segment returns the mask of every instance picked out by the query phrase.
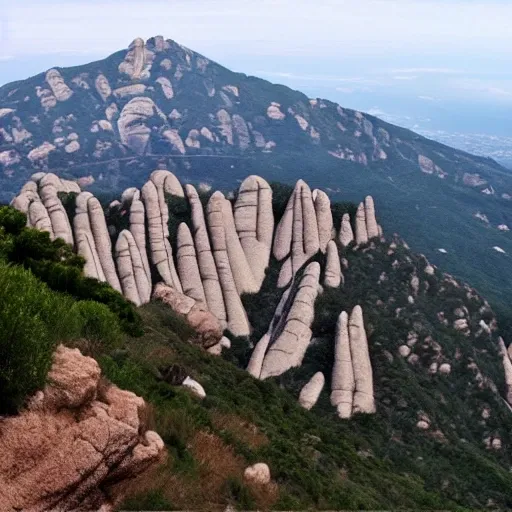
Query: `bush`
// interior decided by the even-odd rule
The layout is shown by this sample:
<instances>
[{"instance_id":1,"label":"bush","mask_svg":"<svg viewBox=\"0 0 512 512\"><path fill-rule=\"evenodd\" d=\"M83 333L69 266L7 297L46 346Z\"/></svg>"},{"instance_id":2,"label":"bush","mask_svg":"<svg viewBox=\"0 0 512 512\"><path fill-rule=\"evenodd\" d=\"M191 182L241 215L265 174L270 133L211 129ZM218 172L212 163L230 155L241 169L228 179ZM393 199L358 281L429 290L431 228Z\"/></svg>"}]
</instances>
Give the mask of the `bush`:
<instances>
[{"instance_id":1,"label":"bush","mask_svg":"<svg viewBox=\"0 0 512 512\"><path fill-rule=\"evenodd\" d=\"M122 333L117 316L106 306L97 302L91 301L80 301L73 305L74 314L80 319L81 327L81 337L85 339L88 343L88 348L93 355L98 353L101 348L101 352L109 352L120 345L122 338Z\"/></svg>"},{"instance_id":2,"label":"bush","mask_svg":"<svg viewBox=\"0 0 512 512\"><path fill-rule=\"evenodd\" d=\"M71 298L53 292L26 270L0 263L0 414L14 413L21 407L28 396L44 386L46 377L52 362L52 355L58 342L74 339L79 335L80 324L73 313L73 302Z\"/></svg>"}]
</instances>

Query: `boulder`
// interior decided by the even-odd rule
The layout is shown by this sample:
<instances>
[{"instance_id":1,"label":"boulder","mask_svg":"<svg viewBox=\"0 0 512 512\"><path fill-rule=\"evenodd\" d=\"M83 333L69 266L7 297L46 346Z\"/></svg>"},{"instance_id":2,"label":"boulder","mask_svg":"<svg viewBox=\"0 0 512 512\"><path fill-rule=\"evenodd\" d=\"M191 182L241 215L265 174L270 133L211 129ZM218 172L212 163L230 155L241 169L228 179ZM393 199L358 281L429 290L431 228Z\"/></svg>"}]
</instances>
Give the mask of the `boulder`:
<instances>
[{"instance_id":1,"label":"boulder","mask_svg":"<svg viewBox=\"0 0 512 512\"><path fill-rule=\"evenodd\" d=\"M207 304L209 309L225 327L227 319L222 289L220 285L218 274L211 248L202 204L195 188L191 185L186 185L186 194L191 207L191 214L195 245L197 253L198 264Z\"/></svg>"},{"instance_id":2,"label":"boulder","mask_svg":"<svg viewBox=\"0 0 512 512\"><path fill-rule=\"evenodd\" d=\"M73 91L66 85L64 80L62 76L58 70L54 69L50 69L46 74L46 80L50 87L55 97L58 101L66 101L73 95Z\"/></svg>"},{"instance_id":3,"label":"boulder","mask_svg":"<svg viewBox=\"0 0 512 512\"><path fill-rule=\"evenodd\" d=\"M150 72L155 54L147 48L143 39L141 38L136 38L130 45L123 61L118 67L119 73L127 74L132 80L146 79L150 77Z\"/></svg>"},{"instance_id":4,"label":"boulder","mask_svg":"<svg viewBox=\"0 0 512 512\"><path fill-rule=\"evenodd\" d=\"M216 191L211 197L208 203L207 210L209 231L211 237L214 259L224 299L228 329L236 336L248 336L250 333L250 328L247 316L238 293L231 268L228 252L223 213L225 199L222 193Z\"/></svg>"},{"instance_id":5,"label":"boulder","mask_svg":"<svg viewBox=\"0 0 512 512\"><path fill-rule=\"evenodd\" d=\"M349 245L354 240L354 236L351 224L350 217L348 213L343 215L339 234L338 239L342 246L345 247Z\"/></svg>"},{"instance_id":6,"label":"boulder","mask_svg":"<svg viewBox=\"0 0 512 512\"><path fill-rule=\"evenodd\" d=\"M313 376L308 382L302 389L299 396L299 404L306 409L309 410L316 404L325 384L325 378L322 372L316 372Z\"/></svg>"},{"instance_id":7,"label":"boulder","mask_svg":"<svg viewBox=\"0 0 512 512\"><path fill-rule=\"evenodd\" d=\"M368 236L366 224L366 220L365 207L363 203L360 203L358 207L356 215L355 232L355 237L357 245L366 244L368 241Z\"/></svg>"},{"instance_id":8,"label":"boulder","mask_svg":"<svg viewBox=\"0 0 512 512\"><path fill-rule=\"evenodd\" d=\"M270 483L271 479L270 469L266 463L257 463L253 465L248 467L247 467L244 473L244 479L250 482L261 485L265 485Z\"/></svg>"},{"instance_id":9,"label":"boulder","mask_svg":"<svg viewBox=\"0 0 512 512\"><path fill-rule=\"evenodd\" d=\"M193 379L189 377L188 377L183 381L182 386L183 386L189 389L195 395L199 398L202 399L206 398L206 393L202 385Z\"/></svg>"},{"instance_id":10,"label":"boulder","mask_svg":"<svg viewBox=\"0 0 512 512\"><path fill-rule=\"evenodd\" d=\"M234 218L236 230L243 250L250 267L258 292L265 278L265 271L268 266L272 244L274 225L274 219L272 207L272 190L266 181L258 176L250 176L242 182L234 208Z\"/></svg>"},{"instance_id":11,"label":"boulder","mask_svg":"<svg viewBox=\"0 0 512 512\"><path fill-rule=\"evenodd\" d=\"M368 343L363 318L362 310L360 306L356 306L353 310L349 322L349 329L350 345L354 375L355 387L353 406L353 412L368 413L376 413L373 388L373 376L371 363L369 355Z\"/></svg>"},{"instance_id":12,"label":"boulder","mask_svg":"<svg viewBox=\"0 0 512 512\"><path fill-rule=\"evenodd\" d=\"M112 90L108 80L103 74L99 74L95 80L95 87L97 92L104 102L112 95Z\"/></svg>"},{"instance_id":13,"label":"boulder","mask_svg":"<svg viewBox=\"0 0 512 512\"><path fill-rule=\"evenodd\" d=\"M512 363L503 339L501 336L499 339L499 348L502 359L504 370L506 387L507 391L506 399L509 405L512 405Z\"/></svg>"},{"instance_id":14,"label":"boulder","mask_svg":"<svg viewBox=\"0 0 512 512\"><path fill-rule=\"evenodd\" d=\"M121 143L125 145L139 155L144 154L148 146L151 132L151 128L148 126L150 118L154 116L158 109L151 98L139 96L132 99L123 108L117 122Z\"/></svg>"},{"instance_id":15,"label":"boulder","mask_svg":"<svg viewBox=\"0 0 512 512\"><path fill-rule=\"evenodd\" d=\"M0 440L0 510L112 510L122 499L120 482L134 477L161 460L165 444L155 432L146 431L142 418L145 404L142 398L109 384L100 386L100 369L96 361L73 350L60 346L57 350L45 389L36 394L21 414L3 419Z\"/></svg>"},{"instance_id":16,"label":"boulder","mask_svg":"<svg viewBox=\"0 0 512 512\"><path fill-rule=\"evenodd\" d=\"M211 312L204 309L204 303L200 302L196 302L193 298L187 296L168 286L164 283L158 283L155 287L153 294L153 300L158 300L169 306L174 312L183 317L186 322L191 326L195 333L193 337L188 340L193 344L208 349L216 345L221 343L223 336L223 327L219 321Z\"/></svg>"},{"instance_id":17,"label":"boulder","mask_svg":"<svg viewBox=\"0 0 512 512\"><path fill-rule=\"evenodd\" d=\"M314 305L319 289L320 267L319 263L313 262L308 265L301 279L290 309L287 315L282 332L271 345L264 359L260 379L281 375L289 369L301 365L306 351L311 341L312 333L310 328L314 318Z\"/></svg>"},{"instance_id":18,"label":"boulder","mask_svg":"<svg viewBox=\"0 0 512 512\"><path fill-rule=\"evenodd\" d=\"M313 191L312 196L314 203L318 229L319 239L319 248L322 253L326 253L328 244L333 236L333 220L330 200L327 194L321 190L317 189Z\"/></svg>"},{"instance_id":19,"label":"boulder","mask_svg":"<svg viewBox=\"0 0 512 512\"><path fill-rule=\"evenodd\" d=\"M335 347L334 361L331 386L332 388L330 399L332 405L336 407L339 417L346 420L352 416L353 400L355 385L350 344L348 324L348 313L342 312L339 317L336 328Z\"/></svg>"},{"instance_id":20,"label":"boulder","mask_svg":"<svg viewBox=\"0 0 512 512\"><path fill-rule=\"evenodd\" d=\"M326 287L337 288L341 285L343 277L341 270L341 265L337 247L336 243L332 240L328 242L327 249L326 267L325 269L324 284Z\"/></svg>"}]
</instances>

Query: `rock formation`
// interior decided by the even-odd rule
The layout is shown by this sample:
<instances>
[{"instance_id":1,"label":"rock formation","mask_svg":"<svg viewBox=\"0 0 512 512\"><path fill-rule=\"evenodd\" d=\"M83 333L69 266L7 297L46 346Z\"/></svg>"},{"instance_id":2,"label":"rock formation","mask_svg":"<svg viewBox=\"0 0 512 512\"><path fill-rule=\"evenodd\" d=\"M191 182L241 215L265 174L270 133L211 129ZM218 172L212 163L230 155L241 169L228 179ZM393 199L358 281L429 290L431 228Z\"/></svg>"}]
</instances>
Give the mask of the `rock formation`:
<instances>
[{"instance_id":1,"label":"rock formation","mask_svg":"<svg viewBox=\"0 0 512 512\"><path fill-rule=\"evenodd\" d=\"M343 216L339 234L338 239L342 246L346 247L354 240L354 236L351 224L350 217L348 213L343 215Z\"/></svg>"},{"instance_id":2,"label":"rock formation","mask_svg":"<svg viewBox=\"0 0 512 512\"><path fill-rule=\"evenodd\" d=\"M333 237L333 220L330 200L326 193L321 190L315 189L312 194L314 203L317 221L319 238L319 243L320 251L324 254L327 250L327 246L329 242Z\"/></svg>"},{"instance_id":3,"label":"rock formation","mask_svg":"<svg viewBox=\"0 0 512 512\"><path fill-rule=\"evenodd\" d=\"M223 295L226 312L228 329L236 336L246 336L250 334L250 329L247 316L239 296L231 268L229 259L223 213L225 200L224 196L219 192L215 192L209 200L207 209L209 230L211 236L214 259Z\"/></svg>"},{"instance_id":4,"label":"rock formation","mask_svg":"<svg viewBox=\"0 0 512 512\"><path fill-rule=\"evenodd\" d=\"M299 404L306 409L309 410L316 404L325 384L325 378L322 372L316 372L313 376L308 382L302 389L299 396Z\"/></svg>"},{"instance_id":5,"label":"rock formation","mask_svg":"<svg viewBox=\"0 0 512 512\"><path fill-rule=\"evenodd\" d=\"M358 207L356 215L355 232L355 238L358 245L364 244L368 242L368 235L366 223L366 218L365 207L363 203L360 203Z\"/></svg>"},{"instance_id":6,"label":"rock formation","mask_svg":"<svg viewBox=\"0 0 512 512\"><path fill-rule=\"evenodd\" d=\"M131 196L130 213L130 230L140 252L143 265L149 281L151 279L151 275L147 253L145 216L145 209L144 204L140 198L140 191L137 189L133 189L133 195Z\"/></svg>"},{"instance_id":7,"label":"rock formation","mask_svg":"<svg viewBox=\"0 0 512 512\"><path fill-rule=\"evenodd\" d=\"M343 277L341 270L341 265L337 246L335 242L332 240L328 242L327 249L326 267L325 268L324 285L328 287L335 288L339 287L341 285Z\"/></svg>"},{"instance_id":8,"label":"rock formation","mask_svg":"<svg viewBox=\"0 0 512 512\"><path fill-rule=\"evenodd\" d=\"M374 238L375 237L379 237L379 228L376 219L374 203L372 196L367 196L365 200L365 208L366 228L368 239Z\"/></svg>"},{"instance_id":9,"label":"rock formation","mask_svg":"<svg viewBox=\"0 0 512 512\"><path fill-rule=\"evenodd\" d=\"M507 394L506 399L510 406L512 403L512 363L503 339L500 336L499 341L499 348L502 358L505 376L505 380L507 389Z\"/></svg>"},{"instance_id":10,"label":"rock formation","mask_svg":"<svg viewBox=\"0 0 512 512\"><path fill-rule=\"evenodd\" d=\"M265 277L265 271L268 266L272 244L274 225L274 220L272 206L272 190L266 181L257 176L250 176L242 182L234 208L234 215L236 230L246 257L251 269L258 292Z\"/></svg>"},{"instance_id":11,"label":"rock formation","mask_svg":"<svg viewBox=\"0 0 512 512\"><path fill-rule=\"evenodd\" d=\"M110 510L121 501L118 483L123 480L133 478L161 459L164 449L164 443L156 432L146 431L142 419L145 402L131 392L123 391L112 385L100 386L100 369L96 361L82 355L77 349L73 350L60 346L56 352L46 388L35 395L26 409L18 415L3 419L0 440L0 510Z\"/></svg>"},{"instance_id":12,"label":"rock formation","mask_svg":"<svg viewBox=\"0 0 512 512\"><path fill-rule=\"evenodd\" d=\"M270 469L266 463L258 463L246 468L244 474L244 478L248 481L261 485L265 485L270 483L271 477Z\"/></svg>"},{"instance_id":13,"label":"rock formation","mask_svg":"<svg viewBox=\"0 0 512 512\"><path fill-rule=\"evenodd\" d=\"M155 54L147 48L143 39L137 37L130 45L124 61L119 66L119 72L127 74L132 80L145 79L149 78L152 62Z\"/></svg>"},{"instance_id":14,"label":"rock formation","mask_svg":"<svg viewBox=\"0 0 512 512\"><path fill-rule=\"evenodd\" d=\"M286 317L286 321L282 332L270 346L263 361L260 378L265 379L272 376L279 376L290 368L300 366L312 336L311 327L314 317L314 304L318 293L320 273L320 266L316 261L307 266L301 279L291 307Z\"/></svg>"},{"instance_id":15,"label":"rock formation","mask_svg":"<svg viewBox=\"0 0 512 512\"><path fill-rule=\"evenodd\" d=\"M164 282L180 291L182 290L180 282L174 265L172 248L168 239L169 234L168 223L168 210L164 193L164 186L160 182L158 188L154 182L150 180L142 187L142 196L146 212L149 234L150 250L151 260L156 267Z\"/></svg>"},{"instance_id":16,"label":"rock formation","mask_svg":"<svg viewBox=\"0 0 512 512\"><path fill-rule=\"evenodd\" d=\"M155 114L157 108L153 101L149 98L143 97L135 97L124 106L117 122L121 143L126 145L137 154L142 155L146 151L149 141L151 130L147 124L147 120Z\"/></svg>"},{"instance_id":17,"label":"rock formation","mask_svg":"<svg viewBox=\"0 0 512 512\"><path fill-rule=\"evenodd\" d=\"M331 387L332 389L330 399L333 406L337 408L338 414L340 418L345 419L352 417L353 400L353 396L355 385L349 335L348 322L348 316L346 312L342 312L338 319L336 328L335 349L333 370Z\"/></svg>"},{"instance_id":18,"label":"rock formation","mask_svg":"<svg viewBox=\"0 0 512 512\"><path fill-rule=\"evenodd\" d=\"M115 252L120 283L121 283L123 295L129 300L138 306L149 302L151 295L151 282L147 277L139 250L130 231L124 229L119 235L116 243Z\"/></svg>"},{"instance_id":19,"label":"rock formation","mask_svg":"<svg viewBox=\"0 0 512 512\"><path fill-rule=\"evenodd\" d=\"M223 329L218 319L209 311L205 309L204 303L196 301L192 298L180 293L163 283L158 283L155 287L152 299L161 301L167 305L177 314L183 317L186 321L194 330L195 334L189 341L193 344L200 346L203 348L208 349L222 343L223 337Z\"/></svg>"},{"instance_id":20,"label":"rock formation","mask_svg":"<svg viewBox=\"0 0 512 512\"><path fill-rule=\"evenodd\" d=\"M50 69L46 74L46 80L50 87L55 97L59 101L66 101L71 97L73 93L71 89L66 85L64 80L62 76L57 69Z\"/></svg>"},{"instance_id":21,"label":"rock formation","mask_svg":"<svg viewBox=\"0 0 512 512\"><path fill-rule=\"evenodd\" d=\"M371 363L369 355L368 343L364 323L362 310L360 306L356 306L353 310L349 322L349 329L350 345L354 376L355 388L353 403L353 412L370 413L375 413L375 407L373 389L373 375Z\"/></svg>"},{"instance_id":22,"label":"rock formation","mask_svg":"<svg viewBox=\"0 0 512 512\"><path fill-rule=\"evenodd\" d=\"M194 238L197 254L199 269L206 299L208 308L219 320L221 324L226 325L227 318L223 295L215 262L212 252L208 235L202 204L195 188L191 185L186 185L186 194L190 204Z\"/></svg>"}]
</instances>

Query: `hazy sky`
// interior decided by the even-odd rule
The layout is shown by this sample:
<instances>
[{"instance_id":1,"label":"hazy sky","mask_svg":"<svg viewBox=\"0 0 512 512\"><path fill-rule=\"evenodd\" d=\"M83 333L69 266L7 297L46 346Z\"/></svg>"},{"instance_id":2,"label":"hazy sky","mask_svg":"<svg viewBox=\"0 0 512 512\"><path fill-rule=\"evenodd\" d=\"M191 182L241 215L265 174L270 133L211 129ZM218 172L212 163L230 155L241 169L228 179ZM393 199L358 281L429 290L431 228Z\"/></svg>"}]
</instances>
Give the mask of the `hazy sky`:
<instances>
[{"instance_id":1,"label":"hazy sky","mask_svg":"<svg viewBox=\"0 0 512 512\"><path fill-rule=\"evenodd\" d=\"M343 103L386 113L391 108L398 118L414 103L415 115L428 119L428 113L446 101L485 105L499 113L503 107L512 108L512 0L154 0L150 2L129 0L0 0L0 84L36 73L57 65L63 66L88 62L126 47L137 35L145 38L160 34L173 39L235 70L253 74L303 90L306 94L323 96Z\"/></svg>"}]
</instances>

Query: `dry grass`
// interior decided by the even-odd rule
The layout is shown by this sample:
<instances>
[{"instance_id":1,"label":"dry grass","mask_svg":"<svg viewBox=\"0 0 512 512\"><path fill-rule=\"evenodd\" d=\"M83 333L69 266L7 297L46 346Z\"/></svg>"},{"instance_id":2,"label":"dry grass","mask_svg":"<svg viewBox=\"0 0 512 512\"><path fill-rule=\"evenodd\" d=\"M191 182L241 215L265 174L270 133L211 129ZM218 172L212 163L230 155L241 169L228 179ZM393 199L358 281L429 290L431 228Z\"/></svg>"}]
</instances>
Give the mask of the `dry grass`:
<instances>
[{"instance_id":1,"label":"dry grass","mask_svg":"<svg viewBox=\"0 0 512 512\"><path fill-rule=\"evenodd\" d=\"M216 429L220 431L228 431L236 440L245 444L251 448L255 449L268 444L269 440L265 434L259 431L258 427L251 423L236 415L215 410L212 412L211 417L212 422Z\"/></svg>"}]
</instances>

